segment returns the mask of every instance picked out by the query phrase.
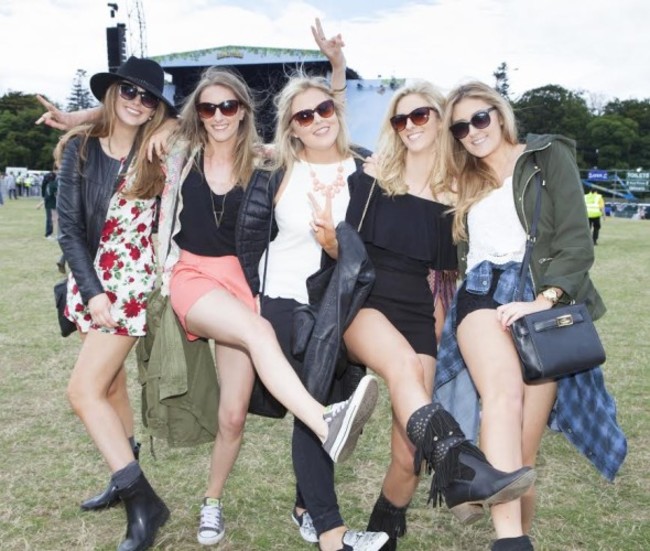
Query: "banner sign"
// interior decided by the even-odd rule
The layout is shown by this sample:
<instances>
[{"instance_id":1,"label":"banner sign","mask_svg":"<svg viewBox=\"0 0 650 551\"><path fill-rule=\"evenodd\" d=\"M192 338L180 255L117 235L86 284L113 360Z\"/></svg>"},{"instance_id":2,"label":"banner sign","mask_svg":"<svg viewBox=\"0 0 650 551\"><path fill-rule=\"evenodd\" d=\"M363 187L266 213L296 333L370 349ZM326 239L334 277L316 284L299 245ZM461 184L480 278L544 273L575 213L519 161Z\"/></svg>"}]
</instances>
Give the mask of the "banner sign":
<instances>
[{"instance_id":1,"label":"banner sign","mask_svg":"<svg viewBox=\"0 0 650 551\"><path fill-rule=\"evenodd\" d=\"M650 172L634 172L628 171L626 175L626 180L628 187L630 191L648 191L650 187Z\"/></svg>"},{"instance_id":2,"label":"banner sign","mask_svg":"<svg viewBox=\"0 0 650 551\"><path fill-rule=\"evenodd\" d=\"M601 181L605 181L609 179L608 171L604 170L589 170L588 173L587 179L590 180Z\"/></svg>"}]
</instances>

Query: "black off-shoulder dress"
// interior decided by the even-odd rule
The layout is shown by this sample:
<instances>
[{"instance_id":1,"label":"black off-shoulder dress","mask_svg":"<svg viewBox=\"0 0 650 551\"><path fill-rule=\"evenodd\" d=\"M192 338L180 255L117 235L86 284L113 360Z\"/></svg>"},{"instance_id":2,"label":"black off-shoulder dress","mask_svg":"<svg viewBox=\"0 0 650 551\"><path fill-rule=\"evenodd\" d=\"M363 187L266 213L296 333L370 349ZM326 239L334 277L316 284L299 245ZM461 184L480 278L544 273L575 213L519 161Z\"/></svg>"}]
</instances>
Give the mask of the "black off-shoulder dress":
<instances>
[{"instance_id":1,"label":"black off-shoulder dress","mask_svg":"<svg viewBox=\"0 0 650 551\"><path fill-rule=\"evenodd\" d=\"M376 281L364 307L377 309L398 329L417 353L436 356L436 341L434 327L434 310L433 297L427 278L430 270L455 270L457 266L456 249L452 240L452 215L446 213L448 206L409 194L388 197L379 186L375 184L360 232L376 272ZM346 220L356 228L360 221L372 187L373 179L360 172L350 176L355 180Z\"/></svg>"}]
</instances>

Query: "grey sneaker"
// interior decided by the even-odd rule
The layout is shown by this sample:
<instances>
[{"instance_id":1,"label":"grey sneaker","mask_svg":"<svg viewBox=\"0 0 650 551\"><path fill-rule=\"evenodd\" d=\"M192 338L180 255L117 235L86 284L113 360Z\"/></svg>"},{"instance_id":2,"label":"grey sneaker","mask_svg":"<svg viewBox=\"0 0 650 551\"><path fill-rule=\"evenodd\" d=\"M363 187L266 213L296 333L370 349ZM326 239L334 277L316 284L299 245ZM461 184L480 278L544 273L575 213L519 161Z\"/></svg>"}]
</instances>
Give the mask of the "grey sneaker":
<instances>
[{"instance_id":1,"label":"grey sneaker","mask_svg":"<svg viewBox=\"0 0 650 551\"><path fill-rule=\"evenodd\" d=\"M370 532L347 530L343 537L343 547L342 551L379 551L389 539L389 536L384 532Z\"/></svg>"},{"instance_id":2,"label":"grey sneaker","mask_svg":"<svg viewBox=\"0 0 650 551\"><path fill-rule=\"evenodd\" d=\"M355 447L360 434L363 427L370 417L376 405L378 397L378 384L375 376L367 375L361 379L357 388L348 400L330 405L326 409L323 417L329 426L328 436L323 444L323 448L330 456L334 462L343 461L351 455Z\"/></svg>"},{"instance_id":3,"label":"grey sneaker","mask_svg":"<svg viewBox=\"0 0 650 551\"><path fill-rule=\"evenodd\" d=\"M318 543L319 538L310 515L308 511L305 511L299 516L294 507L291 516L294 522L299 528L301 536L307 543Z\"/></svg>"},{"instance_id":4,"label":"grey sneaker","mask_svg":"<svg viewBox=\"0 0 650 551\"><path fill-rule=\"evenodd\" d=\"M212 545L216 544L222 540L225 534L225 529L222 511L221 499L210 498L206 497L201 508L200 517L200 523L197 536L198 542L203 545Z\"/></svg>"}]
</instances>

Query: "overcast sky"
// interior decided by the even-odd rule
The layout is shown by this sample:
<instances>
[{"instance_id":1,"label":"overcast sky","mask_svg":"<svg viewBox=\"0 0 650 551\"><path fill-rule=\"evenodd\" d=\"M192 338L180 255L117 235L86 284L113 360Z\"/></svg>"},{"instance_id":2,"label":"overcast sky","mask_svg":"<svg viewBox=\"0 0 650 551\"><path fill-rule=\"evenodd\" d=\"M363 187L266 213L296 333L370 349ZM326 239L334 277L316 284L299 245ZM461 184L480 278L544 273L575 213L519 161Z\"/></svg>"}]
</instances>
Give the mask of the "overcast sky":
<instances>
[{"instance_id":1,"label":"overcast sky","mask_svg":"<svg viewBox=\"0 0 650 551\"><path fill-rule=\"evenodd\" d=\"M342 32L348 65L366 78L386 77L427 78L446 91L466 78L477 78L493 84L493 71L505 60L510 68L511 96L515 97L532 88L554 83L572 90L586 90L594 100L650 98L650 0L431 0L427 1L391 0L250 0L228 1L204 0L142 0L149 56L231 45L315 48L309 27L315 16L321 17L327 36ZM0 95L8 91L39 92L65 104L77 68L85 69L90 74L107 70L105 28L119 22L127 23L133 31L137 31L135 12L128 18L128 7L134 1L117 0L119 11L113 20L105 0L0 0Z\"/></svg>"}]
</instances>

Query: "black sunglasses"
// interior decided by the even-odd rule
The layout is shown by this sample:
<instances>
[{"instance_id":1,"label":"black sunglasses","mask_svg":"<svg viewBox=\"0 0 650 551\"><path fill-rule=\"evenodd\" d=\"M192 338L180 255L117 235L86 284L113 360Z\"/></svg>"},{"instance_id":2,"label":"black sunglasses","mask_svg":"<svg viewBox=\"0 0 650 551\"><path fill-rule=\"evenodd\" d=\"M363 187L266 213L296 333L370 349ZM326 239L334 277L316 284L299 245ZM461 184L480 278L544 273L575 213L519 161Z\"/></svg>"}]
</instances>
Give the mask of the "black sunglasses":
<instances>
[{"instance_id":1,"label":"black sunglasses","mask_svg":"<svg viewBox=\"0 0 650 551\"><path fill-rule=\"evenodd\" d=\"M198 114L201 119L209 119L213 117L218 109L223 116L230 117L234 116L238 112L240 105L240 101L236 99L229 99L216 104L206 102L196 103L196 109Z\"/></svg>"},{"instance_id":2,"label":"black sunglasses","mask_svg":"<svg viewBox=\"0 0 650 551\"><path fill-rule=\"evenodd\" d=\"M415 126L422 126L427 123L430 117L430 111L438 112L434 107L424 106L426 107L420 107L415 109L408 114L399 114L390 118L390 124L396 132L401 132L406 128L408 119L410 119Z\"/></svg>"},{"instance_id":3,"label":"black sunglasses","mask_svg":"<svg viewBox=\"0 0 650 551\"><path fill-rule=\"evenodd\" d=\"M469 129L470 125L478 129L485 129L490 125L491 121L490 112L496 109L496 107L491 107L487 109L479 111L472 115L469 122L463 121L456 122L449 127L449 129L454 137L459 140L465 138L469 133Z\"/></svg>"},{"instance_id":4,"label":"black sunglasses","mask_svg":"<svg viewBox=\"0 0 650 551\"><path fill-rule=\"evenodd\" d=\"M129 101L134 100L139 94L142 105L146 108L154 109L158 106L160 99L147 91L140 91L138 87L128 82L122 82L119 86L119 93L122 98Z\"/></svg>"},{"instance_id":5,"label":"black sunglasses","mask_svg":"<svg viewBox=\"0 0 650 551\"><path fill-rule=\"evenodd\" d=\"M322 118L330 118L335 112L334 101L330 99L322 102L313 109L307 109L299 111L293 115L292 114L291 120L297 122L300 126L305 127L311 125L314 121L314 114L317 113Z\"/></svg>"}]
</instances>

